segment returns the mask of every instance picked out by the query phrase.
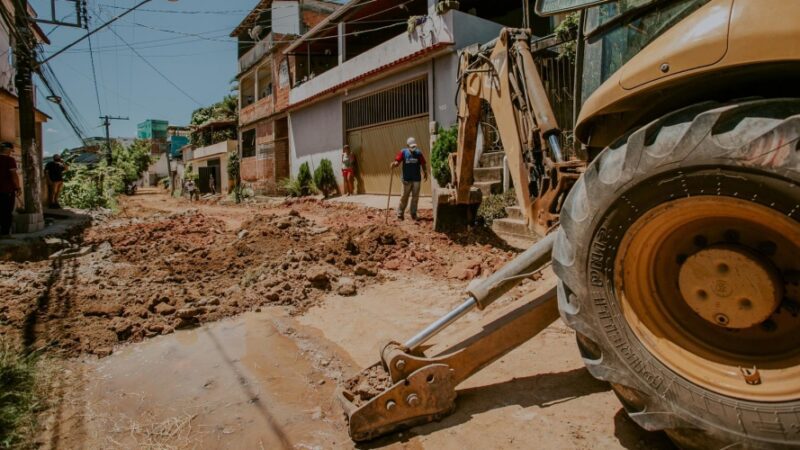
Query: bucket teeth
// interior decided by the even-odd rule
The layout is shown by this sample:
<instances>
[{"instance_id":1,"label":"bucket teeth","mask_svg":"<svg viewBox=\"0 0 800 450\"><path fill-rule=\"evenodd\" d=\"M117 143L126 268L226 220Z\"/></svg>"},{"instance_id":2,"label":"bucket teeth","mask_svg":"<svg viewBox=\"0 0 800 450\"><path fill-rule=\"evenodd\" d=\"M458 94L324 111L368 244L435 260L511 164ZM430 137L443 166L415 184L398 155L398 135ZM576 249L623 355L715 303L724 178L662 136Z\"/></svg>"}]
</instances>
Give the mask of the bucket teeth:
<instances>
[{"instance_id":1,"label":"bucket teeth","mask_svg":"<svg viewBox=\"0 0 800 450\"><path fill-rule=\"evenodd\" d=\"M450 414L455 407L456 391L451 369L446 364L431 364L416 371L407 378L392 384L380 363L370 367L354 378L346 382L344 387L337 392L337 396L344 409L348 424L349 434L354 441L365 441L401 429L436 421ZM365 383L376 383L366 387Z\"/></svg>"}]
</instances>

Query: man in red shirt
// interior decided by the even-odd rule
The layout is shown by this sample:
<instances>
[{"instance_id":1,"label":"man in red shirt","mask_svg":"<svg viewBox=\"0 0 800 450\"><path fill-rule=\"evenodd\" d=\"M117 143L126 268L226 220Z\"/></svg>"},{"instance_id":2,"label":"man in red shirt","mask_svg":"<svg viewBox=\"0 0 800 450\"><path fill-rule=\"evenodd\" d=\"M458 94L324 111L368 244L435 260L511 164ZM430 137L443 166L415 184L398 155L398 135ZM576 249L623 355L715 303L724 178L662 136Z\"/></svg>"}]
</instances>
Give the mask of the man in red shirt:
<instances>
[{"instance_id":1,"label":"man in red shirt","mask_svg":"<svg viewBox=\"0 0 800 450\"><path fill-rule=\"evenodd\" d=\"M0 144L0 237L6 236L10 235L16 196L21 190L21 185L18 177L16 160L11 155L13 148L13 144L5 141Z\"/></svg>"}]
</instances>

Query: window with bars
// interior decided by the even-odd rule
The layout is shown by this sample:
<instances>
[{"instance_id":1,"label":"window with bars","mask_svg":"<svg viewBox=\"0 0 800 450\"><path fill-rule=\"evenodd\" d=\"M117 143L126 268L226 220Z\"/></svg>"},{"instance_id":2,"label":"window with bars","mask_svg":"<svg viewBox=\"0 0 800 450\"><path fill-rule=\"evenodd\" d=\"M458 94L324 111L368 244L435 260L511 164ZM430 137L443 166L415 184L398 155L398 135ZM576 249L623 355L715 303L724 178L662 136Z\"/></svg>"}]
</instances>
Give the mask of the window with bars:
<instances>
[{"instance_id":1,"label":"window with bars","mask_svg":"<svg viewBox=\"0 0 800 450\"><path fill-rule=\"evenodd\" d=\"M428 87L427 78L421 78L416 80L384 90L374 94L350 101L345 103L345 121L347 130L351 130L407 118L418 116L429 113Z\"/></svg>"}]
</instances>

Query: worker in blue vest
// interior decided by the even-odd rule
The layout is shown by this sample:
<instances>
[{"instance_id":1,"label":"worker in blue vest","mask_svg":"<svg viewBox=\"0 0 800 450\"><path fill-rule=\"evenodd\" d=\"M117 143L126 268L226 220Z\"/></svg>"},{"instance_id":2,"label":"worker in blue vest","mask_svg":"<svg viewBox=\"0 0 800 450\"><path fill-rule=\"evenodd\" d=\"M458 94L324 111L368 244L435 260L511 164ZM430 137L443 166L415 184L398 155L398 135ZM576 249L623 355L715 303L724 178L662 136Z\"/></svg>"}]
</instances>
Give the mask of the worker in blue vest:
<instances>
[{"instance_id":1,"label":"worker in blue vest","mask_svg":"<svg viewBox=\"0 0 800 450\"><path fill-rule=\"evenodd\" d=\"M417 146L415 138L411 137L407 140L407 147L402 149L397 155L394 162L390 165L393 169L402 163L402 174L403 192L397 214L398 220L403 220L405 210L408 204L409 194L411 197L410 214L413 220L417 220L417 214L419 195L422 177L427 183L428 175L426 161L422 152Z\"/></svg>"}]
</instances>

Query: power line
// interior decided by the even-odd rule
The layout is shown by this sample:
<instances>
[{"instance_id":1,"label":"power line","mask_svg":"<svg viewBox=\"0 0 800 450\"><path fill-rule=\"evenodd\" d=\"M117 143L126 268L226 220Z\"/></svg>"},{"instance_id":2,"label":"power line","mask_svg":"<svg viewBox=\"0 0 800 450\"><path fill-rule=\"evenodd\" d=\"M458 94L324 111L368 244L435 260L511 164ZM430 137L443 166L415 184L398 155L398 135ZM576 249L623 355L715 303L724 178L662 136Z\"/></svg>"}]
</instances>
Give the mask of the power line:
<instances>
[{"instance_id":1,"label":"power line","mask_svg":"<svg viewBox=\"0 0 800 450\"><path fill-rule=\"evenodd\" d=\"M91 37L88 37L89 53L91 63L92 73L92 79L93 81L99 115L102 116L103 114L101 106L99 90L98 86L96 70L94 57L94 53L92 49L92 42Z\"/></svg>"},{"instance_id":2,"label":"power line","mask_svg":"<svg viewBox=\"0 0 800 450\"><path fill-rule=\"evenodd\" d=\"M166 46L190 44L198 42L198 39L190 39L185 36L180 37L156 39L135 42L133 45L140 49L166 47ZM124 48L127 46L121 45L107 45L105 46L98 46L94 48L95 51L112 50L120 48ZM161 43L166 42L167 41L182 41L167 44L148 46L144 47L140 44ZM83 48L81 49L69 50L65 53L86 53L89 49ZM208 32L198 33L203 35L222 32L228 30L226 29L214 30L206 31ZM236 41L230 40L229 43L236 43ZM218 36L220 37L225 37L226 35Z\"/></svg>"},{"instance_id":3,"label":"power line","mask_svg":"<svg viewBox=\"0 0 800 450\"><path fill-rule=\"evenodd\" d=\"M157 73L166 81L180 92L199 106L204 106L165 75L145 58L112 28L109 27L109 30L121 40L134 54L152 69Z\"/></svg>"},{"instance_id":4,"label":"power line","mask_svg":"<svg viewBox=\"0 0 800 450\"><path fill-rule=\"evenodd\" d=\"M143 8L138 11L145 12L158 13L181 14L193 15L202 14L206 14L210 15L215 14L223 15L230 14L235 14L248 13L253 10L208 10L204 11L200 10L174 10L152 9L145 9ZM125 9L127 8L108 4L100 4L99 6L116 9Z\"/></svg>"}]
</instances>

